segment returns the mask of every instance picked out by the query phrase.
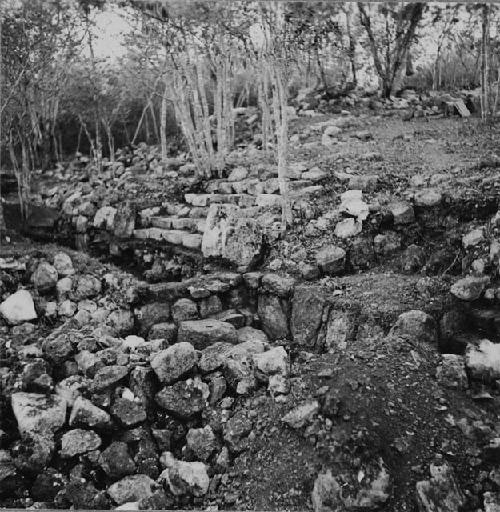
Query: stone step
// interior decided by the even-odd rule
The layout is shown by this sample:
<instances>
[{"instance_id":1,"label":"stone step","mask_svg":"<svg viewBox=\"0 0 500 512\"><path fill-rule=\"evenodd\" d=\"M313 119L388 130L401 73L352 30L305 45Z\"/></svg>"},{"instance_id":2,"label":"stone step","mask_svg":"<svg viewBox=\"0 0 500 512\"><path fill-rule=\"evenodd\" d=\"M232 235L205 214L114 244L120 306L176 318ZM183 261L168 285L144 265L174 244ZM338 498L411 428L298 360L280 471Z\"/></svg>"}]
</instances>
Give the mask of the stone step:
<instances>
[{"instance_id":1,"label":"stone step","mask_svg":"<svg viewBox=\"0 0 500 512\"><path fill-rule=\"evenodd\" d=\"M181 218L175 217L167 217L155 216L150 218L151 226L154 228L158 228L164 230L177 230L203 234L206 222L206 216L202 218L197 218L185 217Z\"/></svg>"},{"instance_id":2,"label":"stone step","mask_svg":"<svg viewBox=\"0 0 500 512\"><path fill-rule=\"evenodd\" d=\"M281 209L282 203L282 199L281 195L277 194L259 194L256 199L256 205L259 207L280 207Z\"/></svg>"},{"instance_id":3,"label":"stone step","mask_svg":"<svg viewBox=\"0 0 500 512\"><path fill-rule=\"evenodd\" d=\"M185 202L196 207L204 207L213 204L224 203L229 204L233 204L241 206L251 206L255 204L256 198L248 194L185 194Z\"/></svg>"},{"instance_id":4,"label":"stone step","mask_svg":"<svg viewBox=\"0 0 500 512\"><path fill-rule=\"evenodd\" d=\"M296 199L313 195L322 192L325 188L321 185L312 185L300 189L292 191L291 194L292 199Z\"/></svg>"},{"instance_id":5,"label":"stone step","mask_svg":"<svg viewBox=\"0 0 500 512\"><path fill-rule=\"evenodd\" d=\"M196 230L197 226L197 220L192 218L186 217L178 218L180 217L172 217L154 216L150 219L152 227L170 230L181 230L192 231Z\"/></svg>"},{"instance_id":6,"label":"stone step","mask_svg":"<svg viewBox=\"0 0 500 512\"><path fill-rule=\"evenodd\" d=\"M207 207L192 207L189 212L188 217L191 218L195 219L206 218L208 214L209 208Z\"/></svg>"},{"instance_id":7,"label":"stone step","mask_svg":"<svg viewBox=\"0 0 500 512\"><path fill-rule=\"evenodd\" d=\"M292 192L299 192L304 189L313 185L313 182L309 180L302 179L300 180L290 181L289 184L289 190Z\"/></svg>"},{"instance_id":8,"label":"stone step","mask_svg":"<svg viewBox=\"0 0 500 512\"><path fill-rule=\"evenodd\" d=\"M149 228L134 230L134 239L165 241L174 245L181 245L186 248L199 250L201 246L202 235L198 233L193 233L183 230L174 230L164 229L157 227L153 227Z\"/></svg>"},{"instance_id":9,"label":"stone step","mask_svg":"<svg viewBox=\"0 0 500 512\"><path fill-rule=\"evenodd\" d=\"M238 194L242 194L246 193L253 196L263 193L273 193L279 191L279 183L276 177L263 181L256 178L252 178L233 182L219 181L209 183L206 190L209 193L230 195L234 193Z\"/></svg>"},{"instance_id":10,"label":"stone step","mask_svg":"<svg viewBox=\"0 0 500 512\"><path fill-rule=\"evenodd\" d=\"M184 297L190 297L193 299L207 298L211 295L225 293L235 288L243 283L243 277L240 273L222 271L222 272L212 273L185 279L181 281L164 282L151 284L145 284L144 288L140 290L141 297L144 301L153 300L165 300L169 301ZM260 280L261 274L257 272L248 275L249 277L254 276L257 282Z\"/></svg>"}]
</instances>

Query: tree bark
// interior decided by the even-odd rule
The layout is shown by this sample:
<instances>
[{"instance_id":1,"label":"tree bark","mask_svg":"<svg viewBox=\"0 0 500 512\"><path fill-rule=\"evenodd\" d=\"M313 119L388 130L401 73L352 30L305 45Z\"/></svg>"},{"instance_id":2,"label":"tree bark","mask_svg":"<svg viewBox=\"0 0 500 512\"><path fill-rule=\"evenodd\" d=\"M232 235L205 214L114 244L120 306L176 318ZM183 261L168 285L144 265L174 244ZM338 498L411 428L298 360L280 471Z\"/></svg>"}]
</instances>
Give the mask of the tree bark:
<instances>
[{"instance_id":1,"label":"tree bark","mask_svg":"<svg viewBox=\"0 0 500 512\"><path fill-rule=\"evenodd\" d=\"M481 109L482 121L487 120L490 116L490 109L489 90L490 86L489 81L489 61L490 39L490 9L488 4L483 4L482 9L482 28L481 51Z\"/></svg>"},{"instance_id":2,"label":"tree bark","mask_svg":"<svg viewBox=\"0 0 500 512\"><path fill-rule=\"evenodd\" d=\"M161 156L162 162L166 162L168 154L167 140L166 131L167 113L168 97L168 86L165 82L162 98L161 107L160 131L161 149Z\"/></svg>"},{"instance_id":3,"label":"tree bark","mask_svg":"<svg viewBox=\"0 0 500 512\"><path fill-rule=\"evenodd\" d=\"M371 19L362 2L358 2L358 8L360 21L361 25L365 28L368 38L376 71L379 76L381 85L381 93L383 97L390 97L395 91L396 80L406 60L406 56L415 35L416 29L422 17L425 5L422 1L401 7L400 15L396 23L396 39L392 51L388 40L386 43L385 67L382 63L376 38L371 26ZM388 23L388 19L386 19L386 29L389 33Z\"/></svg>"},{"instance_id":4,"label":"tree bark","mask_svg":"<svg viewBox=\"0 0 500 512\"><path fill-rule=\"evenodd\" d=\"M349 44L349 58L351 66L351 71L353 82L356 87L357 83L357 71L355 59L355 47L356 47L354 39L352 32L352 25L351 14L352 4L348 2L345 8L346 26Z\"/></svg>"},{"instance_id":5,"label":"tree bark","mask_svg":"<svg viewBox=\"0 0 500 512\"><path fill-rule=\"evenodd\" d=\"M278 63L274 63L272 72L273 88L273 107L277 136L278 181L283 204L282 205L282 223L284 228L293 224L293 217L289 189L289 181L287 164L288 160L288 124L286 84L284 84L283 74Z\"/></svg>"},{"instance_id":6,"label":"tree bark","mask_svg":"<svg viewBox=\"0 0 500 512\"><path fill-rule=\"evenodd\" d=\"M102 169L102 143L100 129L100 125L101 121L99 92L96 85L93 85L94 91L93 97L94 107L94 116L95 138L95 145L94 158L100 172ZM89 29L88 34L89 34L88 38L89 50L91 59L92 75L96 80L97 76L95 57L91 31ZM87 15L87 24L89 23L88 14Z\"/></svg>"},{"instance_id":7,"label":"tree bark","mask_svg":"<svg viewBox=\"0 0 500 512\"><path fill-rule=\"evenodd\" d=\"M1 169L2 171L1 158L1 150L0 153L0 246L1 244L1 235L6 231L6 227L3 207L1 182L2 176ZM3 78L2 55L2 43L1 45L2 38L3 13L0 8L0 105L2 105L2 90ZM0 125L0 149L1 147L1 142L2 138L1 129L1 122Z\"/></svg>"}]
</instances>

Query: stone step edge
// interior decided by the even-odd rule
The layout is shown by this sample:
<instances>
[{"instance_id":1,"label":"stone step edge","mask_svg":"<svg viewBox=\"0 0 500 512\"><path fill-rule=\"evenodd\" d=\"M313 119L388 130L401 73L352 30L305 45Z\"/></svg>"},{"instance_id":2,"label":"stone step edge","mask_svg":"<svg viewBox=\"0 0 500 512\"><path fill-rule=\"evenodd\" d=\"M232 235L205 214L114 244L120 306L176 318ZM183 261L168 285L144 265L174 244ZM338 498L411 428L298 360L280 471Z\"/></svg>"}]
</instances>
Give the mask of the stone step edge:
<instances>
[{"instance_id":1,"label":"stone step edge","mask_svg":"<svg viewBox=\"0 0 500 512\"><path fill-rule=\"evenodd\" d=\"M153 227L145 228L134 230L133 234L134 238L142 240L150 240L165 241L174 245L181 245L190 249L200 249L201 245L202 235L198 233L193 233L183 230L170 230Z\"/></svg>"}]
</instances>

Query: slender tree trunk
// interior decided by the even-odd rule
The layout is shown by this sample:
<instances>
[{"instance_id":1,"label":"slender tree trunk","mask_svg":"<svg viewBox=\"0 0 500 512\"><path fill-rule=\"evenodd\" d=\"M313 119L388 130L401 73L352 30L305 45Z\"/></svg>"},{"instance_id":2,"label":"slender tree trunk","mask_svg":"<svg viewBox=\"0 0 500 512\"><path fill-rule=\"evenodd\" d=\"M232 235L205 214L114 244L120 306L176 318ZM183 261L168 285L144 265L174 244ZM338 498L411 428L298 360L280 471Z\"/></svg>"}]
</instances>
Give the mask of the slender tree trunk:
<instances>
[{"instance_id":1,"label":"slender tree trunk","mask_svg":"<svg viewBox=\"0 0 500 512\"><path fill-rule=\"evenodd\" d=\"M146 115L144 120L145 122L146 140L146 141L148 144L150 143L151 135L149 119L147 115Z\"/></svg>"},{"instance_id":2,"label":"slender tree trunk","mask_svg":"<svg viewBox=\"0 0 500 512\"><path fill-rule=\"evenodd\" d=\"M140 132L147 110L149 107L149 101L144 107L142 111L141 116L136 127L133 137L131 141L131 144L135 144L135 142Z\"/></svg>"},{"instance_id":3,"label":"slender tree trunk","mask_svg":"<svg viewBox=\"0 0 500 512\"><path fill-rule=\"evenodd\" d=\"M92 137L88 129L86 124L81 115L79 116L80 124L85 133L90 145L91 152L95 161L96 157L96 146Z\"/></svg>"},{"instance_id":4,"label":"slender tree trunk","mask_svg":"<svg viewBox=\"0 0 500 512\"><path fill-rule=\"evenodd\" d=\"M355 50L356 44L352 32L352 22L351 18L352 12L352 3L347 3L345 8L346 26L349 44L349 58L351 66L351 71L353 82L356 87L357 83L357 71L355 58L356 54Z\"/></svg>"},{"instance_id":5,"label":"slender tree trunk","mask_svg":"<svg viewBox=\"0 0 500 512\"><path fill-rule=\"evenodd\" d=\"M258 94L261 111L262 139L262 149L265 153L269 151L269 143L271 139L272 129L272 121L270 109L268 69L267 71L263 57L260 57L259 75L260 79L258 83Z\"/></svg>"},{"instance_id":6,"label":"slender tree trunk","mask_svg":"<svg viewBox=\"0 0 500 512\"><path fill-rule=\"evenodd\" d=\"M161 110L160 129L161 151L161 156L162 162L166 162L168 155L167 139L166 132L167 113L168 99L168 85L165 80L164 90L162 97Z\"/></svg>"},{"instance_id":7,"label":"slender tree trunk","mask_svg":"<svg viewBox=\"0 0 500 512\"><path fill-rule=\"evenodd\" d=\"M379 76L381 87L381 92L384 97L389 97L393 93L397 78L405 61L406 55L410 47L415 34L416 29L423 15L425 5L421 2L411 4L411 8L403 14L402 9L397 23L396 32L396 38L391 52L390 39L389 19L386 13L386 31L387 37L385 43L385 62L383 67L376 39L371 26L371 19L362 2L358 2L359 17L361 25L365 28L373 58L376 71Z\"/></svg>"},{"instance_id":8,"label":"slender tree trunk","mask_svg":"<svg viewBox=\"0 0 500 512\"><path fill-rule=\"evenodd\" d=\"M153 101L150 101L150 106L149 110L152 120L153 128L156 140L156 142L160 141L160 133L155 112L154 105Z\"/></svg>"},{"instance_id":9,"label":"slender tree trunk","mask_svg":"<svg viewBox=\"0 0 500 512\"><path fill-rule=\"evenodd\" d=\"M122 120L122 126L124 135L125 133L125 138L128 144L130 145L131 143L130 135L128 130L126 121L124 120Z\"/></svg>"},{"instance_id":10,"label":"slender tree trunk","mask_svg":"<svg viewBox=\"0 0 500 512\"><path fill-rule=\"evenodd\" d=\"M293 219L289 189L289 182L287 162L288 162L288 125L286 84L284 84L284 79L283 74L277 62L273 67L272 73L273 87L273 108L277 133L277 151L279 188L283 203L282 208L282 223L284 228L292 224Z\"/></svg>"},{"instance_id":11,"label":"slender tree trunk","mask_svg":"<svg viewBox=\"0 0 500 512\"><path fill-rule=\"evenodd\" d=\"M203 153L203 148L200 143L199 137L190 111L191 99L186 93L187 82L179 75L179 70L175 70L172 82L172 95L175 99L174 104L176 119L180 122L182 131L196 167L199 173L207 176L211 169L207 168L208 160L207 155Z\"/></svg>"},{"instance_id":12,"label":"slender tree trunk","mask_svg":"<svg viewBox=\"0 0 500 512\"><path fill-rule=\"evenodd\" d=\"M59 130L58 137L58 152L61 158L60 157L61 161L63 157L63 152L62 135L60 131Z\"/></svg>"},{"instance_id":13,"label":"slender tree trunk","mask_svg":"<svg viewBox=\"0 0 500 512\"><path fill-rule=\"evenodd\" d=\"M203 64L197 61L194 66L192 76L194 84L193 85L193 89L195 105L196 106L195 111L204 134L203 138L210 161L210 168L214 167L215 154L214 149L211 130L208 102L206 97L205 82L202 68Z\"/></svg>"},{"instance_id":14,"label":"slender tree trunk","mask_svg":"<svg viewBox=\"0 0 500 512\"><path fill-rule=\"evenodd\" d=\"M115 149L114 138L112 132L112 127L109 121L105 121L103 118L102 122L106 133L107 142L108 142L109 157L111 162L115 162Z\"/></svg>"},{"instance_id":15,"label":"slender tree trunk","mask_svg":"<svg viewBox=\"0 0 500 512\"><path fill-rule=\"evenodd\" d=\"M21 177L20 197L22 198L21 203L22 207L21 211L24 220L27 220L29 213L29 200L30 184L29 179L31 166L30 163L26 143L23 139L21 145L22 152Z\"/></svg>"},{"instance_id":16,"label":"slender tree trunk","mask_svg":"<svg viewBox=\"0 0 500 512\"><path fill-rule=\"evenodd\" d=\"M490 36L490 8L488 4L483 4L482 9L482 28L481 51L481 105L482 121L487 120L490 116L490 106L489 91L490 87L489 80L489 70Z\"/></svg>"},{"instance_id":17,"label":"slender tree trunk","mask_svg":"<svg viewBox=\"0 0 500 512\"><path fill-rule=\"evenodd\" d=\"M94 104L94 116L95 138L95 146L94 157L100 172L102 169L102 143L100 129L101 118L100 109L99 91L97 89L97 85L94 84L93 100ZM93 77L97 77L95 58L92 36L90 29L88 42L91 59L92 73ZM87 18L87 23L89 23L88 16Z\"/></svg>"},{"instance_id":18,"label":"slender tree trunk","mask_svg":"<svg viewBox=\"0 0 500 512\"><path fill-rule=\"evenodd\" d=\"M6 231L6 227L4 215L2 195L2 189L1 185L2 175L1 145L2 138L1 129L2 125L0 121L0 247L1 245L1 235ZM2 37L3 13L0 6L0 105L2 104L3 78L2 55L2 43L1 45Z\"/></svg>"},{"instance_id":19,"label":"slender tree trunk","mask_svg":"<svg viewBox=\"0 0 500 512\"><path fill-rule=\"evenodd\" d=\"M76 153L79 153L80 150L81 138L82 133L83 129L82 123L80 121L80 126L77 140L77 144Z\"/></svg>"},{"instance_id":20,"label":"slender tree trunk","mask_svg":"<svg viewBox=\"0 0 500 512\"><path fill-rule=\"evenodd\" d=\"M436 58L433 68L433 83L432 87L434 91L439 89L439 79L440 59L440 48L438 47Z\"/></svg>"},{"instance_id":21,"label":"slender tree trunk","mask_svg":"<svg viewBox=\"0 0 500 512\"><path fill-rule=\"evenodd\" d=\"M320 75L320 79L322 84L323 89L326 91L328 87L328 85L326 76L323 65L321 61L319 53L319 50L316 46L315 50L316 62L317 62L318 70Z\"/></svg>"}]
</instances>

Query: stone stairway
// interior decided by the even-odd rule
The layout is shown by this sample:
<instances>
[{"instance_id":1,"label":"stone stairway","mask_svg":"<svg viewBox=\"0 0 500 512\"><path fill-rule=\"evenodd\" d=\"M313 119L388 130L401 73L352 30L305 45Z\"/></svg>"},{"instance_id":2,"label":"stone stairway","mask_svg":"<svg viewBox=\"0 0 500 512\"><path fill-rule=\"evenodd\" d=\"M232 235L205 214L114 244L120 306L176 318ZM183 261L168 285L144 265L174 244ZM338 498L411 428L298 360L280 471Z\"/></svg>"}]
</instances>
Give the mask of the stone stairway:
<instances>
[{"instance_id":1,"label":"stone stairway","mask_svg":"<svg viewBox=\"0 0 500 512\"><path fill-rule=\"evenodd\" d=\"M224 216L231 215L241 218L258 220L264 231L279 231L282 200L279 190L279 185L275 169L254 169L250 171L243 167L235 167L226 179L214 179L207 182L202 193L184 193L183 201L175 204L166 204L140 212L141 226L133 231L133 238L141 240L152 240L195 251L201 251L203 236L207 228L207 219L212 211L212 216L222 211ZM309 169L304 163L294 163L289 166L289 185L292 202L321 191L323 186L317 184L326 177L326 173L318 168Z\"/></svg>"}]
</instances>

